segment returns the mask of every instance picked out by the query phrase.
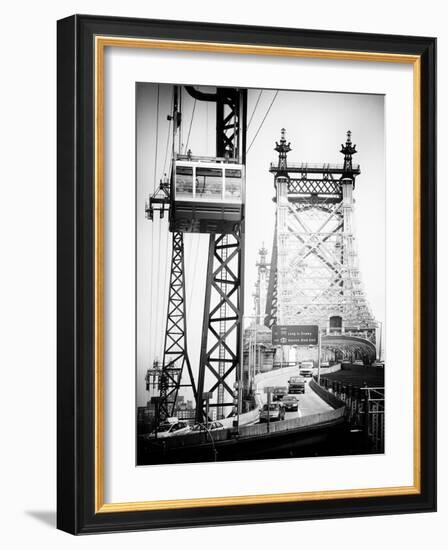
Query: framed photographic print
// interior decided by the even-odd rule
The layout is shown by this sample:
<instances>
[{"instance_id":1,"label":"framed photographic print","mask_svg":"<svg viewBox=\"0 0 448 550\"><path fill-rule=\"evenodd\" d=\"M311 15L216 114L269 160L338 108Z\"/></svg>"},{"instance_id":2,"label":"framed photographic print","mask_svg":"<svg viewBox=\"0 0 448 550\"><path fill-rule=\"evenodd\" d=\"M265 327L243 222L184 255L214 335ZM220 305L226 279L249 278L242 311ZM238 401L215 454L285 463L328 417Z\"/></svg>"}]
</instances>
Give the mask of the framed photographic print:
<instances>
[{"instance_id":1,"label":"framed photographic print","mask_svg":"<svg viewBox=\"0 0 448 550\"><path fill-rule=\"evenodd\" d=\"M436 499L435 424L436 420L435 39L428 38L76 15L58 22L58 528L74 534L115 531L434 511Z\"/></svg>"}]
</instances>

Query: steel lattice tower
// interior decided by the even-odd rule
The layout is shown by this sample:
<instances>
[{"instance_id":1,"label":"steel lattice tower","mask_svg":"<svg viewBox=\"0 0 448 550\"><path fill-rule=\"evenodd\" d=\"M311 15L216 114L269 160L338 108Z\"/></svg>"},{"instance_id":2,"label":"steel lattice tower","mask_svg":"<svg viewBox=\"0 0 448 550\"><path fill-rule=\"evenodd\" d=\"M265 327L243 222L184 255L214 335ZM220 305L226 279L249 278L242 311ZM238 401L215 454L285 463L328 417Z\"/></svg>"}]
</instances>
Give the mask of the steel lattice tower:
<instances>
[{"instance_id":1,"label":"steel lattice tower","mask_svg":"<svg viewBox=\"0 0 448 550\"><path fill-rule=\"evenodd\" d=\"M377 324L372 314L364 292L358 267L353 228L353 194L356 176L360 174L359 165L353 165L352 157L357 151L351 140L351 133L347 131L347 141L340 148L345 157L342 165L321 164L287 163L287 154L291 149L285 138L285 130L282 129L281 138L274 149L279 153L278 163L271 163L270 170L275 179L277 210L265 323L268 327L274 324L285 325L318 324L324 334L348 334L369 340L374 343Z\"/></svg>"},{"instance_id":2,"label":"steel lattice tower","mask_svg":"<svg viewBox=\"0 0 448 550\"><path fill-rule=\"evenodd\" d=\"M160 406L159 413L161 421L174 414L179 387L191 387L195 400L197 396L195 384L187 349L187 335L185 314L186 310L186 304L184 272L184 251L183 234L179 232L172 232L172 256L170 282L168 301L162 373L160 380ZM182 378L185 366L187 368L189 383L182 384Z\"/></svg>"},{"instance_id":3,"label":"steel lattice tower","mask_svg":"<svg viewBox=\"0 0 448 550\"><path fill-rule=\"evenodd\" d=\"M147 391L151 385L156 386L159 391L157 416L159 423L174 415L176 407L179 388L191 388L195 401L197 397L197 393L188 353L187 342L186 315L186 304L183 233L179 232L172 232L172 251L171 270L167 309L166 327L164 343L163 362L160 366L156 360L152 367L148 370L146 375ZM189 376L185 378L185 367Z\"/></svg>"},{"instance_id":4,"label":"steel lattice tower","mask_svg":"<svg viewBox=\"0 0 448 550\"><path fill-rule=\"evenodd\" d=\"M236 392L235 385L239 385L241 376L242 321L243 317L242 309L244 284L243 258L244 254L244 216L242 221L234 224L232 233L214 233L210 235L207 271L207 278L197 391L197 402L196 419L198 423L204 421L206 414L205 395L217 394L208 405L216 408L216 417L220 419L225 417L237 403L235 397ZM247 89L217 88L216 96L200 94L188 88L193 97L216 101L217 124L216 147L217 156L232 159L238 159L245 165L246 147Z\"/></svg>"}]
</instances>

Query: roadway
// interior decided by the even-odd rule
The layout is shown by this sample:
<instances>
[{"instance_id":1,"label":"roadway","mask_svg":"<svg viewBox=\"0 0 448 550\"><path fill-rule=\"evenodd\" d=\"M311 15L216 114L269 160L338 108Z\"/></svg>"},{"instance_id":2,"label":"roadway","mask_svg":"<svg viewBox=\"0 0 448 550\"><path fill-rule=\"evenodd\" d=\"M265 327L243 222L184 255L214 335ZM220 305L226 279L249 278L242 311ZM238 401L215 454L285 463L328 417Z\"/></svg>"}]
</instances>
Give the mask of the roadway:
<instances>
[{"instance_id":1,"label":"roadway","mask_svg":"<svg viewBox=\"0 0 448 550\"><path fill-rule=\"evenodd\" d=\"M285 420L333 410L333 408L329 405L314 392L309 385L310 378L306 378L305 393L303 394L293 394L299 399L299 408L298 412L286 412ZM280 368L276 373L275 377L271 377L267 380L260 381L257 386L261 401L265 403L267 399L267 395L264 391L264 387L269 387L281 386L288 387L288 379L292 376L291 369L285 369L286 372L282 372Z\"/></svg>"}]
</instances>

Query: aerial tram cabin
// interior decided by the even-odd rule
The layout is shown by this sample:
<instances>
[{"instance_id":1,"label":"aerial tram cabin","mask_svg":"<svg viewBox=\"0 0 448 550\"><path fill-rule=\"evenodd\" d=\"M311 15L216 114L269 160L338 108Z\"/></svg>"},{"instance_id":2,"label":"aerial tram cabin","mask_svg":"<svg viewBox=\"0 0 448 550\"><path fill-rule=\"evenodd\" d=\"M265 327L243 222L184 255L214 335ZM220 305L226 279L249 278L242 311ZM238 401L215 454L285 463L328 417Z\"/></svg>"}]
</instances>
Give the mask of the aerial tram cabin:
<instances>
[{"instance_id":1,"label":"aerial tram cabin","mask_svg":"<svg viewBox=\"0 0 448 550\"><path fill-rule=\"evenodd\" d=\"M243 219L245 194L245 167L234 159L222 157L202 157L187 155L176 155L172 166L170 206L170 231L176 231L202 233L232 233Z\"/></svg>"}]
</instances>

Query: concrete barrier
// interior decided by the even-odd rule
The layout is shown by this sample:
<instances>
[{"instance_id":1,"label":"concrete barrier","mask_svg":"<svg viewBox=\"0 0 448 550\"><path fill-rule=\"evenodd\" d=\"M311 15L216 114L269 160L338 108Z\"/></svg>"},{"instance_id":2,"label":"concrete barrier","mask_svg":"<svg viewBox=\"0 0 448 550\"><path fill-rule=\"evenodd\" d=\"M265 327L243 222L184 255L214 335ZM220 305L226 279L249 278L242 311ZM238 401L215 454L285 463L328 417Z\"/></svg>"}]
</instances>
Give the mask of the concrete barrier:
<instances>
[{"instance_id":1,"label":"concrete barrier","mask_svg":"<svg viewBox=\"0 0 448 550\"><path fill-rule=\"evenodd\" d=\"M334 393L329 392L317 384L317 382L313 379L310 383L311 389L329 405L336 409L343 407L345 410L345 403L333 394Z\"/></svg>"},{"instance_id":2,"label":"concrete barrier","mask_svg":"<svg viewBox=\"0 0 448 550\"><path fill-rule=\"evenodd\" d=\"M263 435L283 432L284 433L302 428L304 429L312 426L316 427L337 422L343 418L345 413L345 407L340 407L337 409L282 421L269 422L269 432L267 423L244 426L240 424L237 439L245 439L256 438ZM209 434L204 432L181 435L176 437L159 440L158 444L167 449L179 449L186 447L208 444L212 442L216 443L235 439L235 430L228 428L227 429L214 431Z\"/></svg>"},{"instance_id":3,"label":"concrete barrier","mask_svg":"<svg viewBox=\"0 0 448 550\"><path fill-rule=\"evenodd\" d=\"M321 367L320 372L321 376L323 375L332 373L337 372L341 370L342 366L340 363L324 368ZM314 370L314 374L318 375L317 374L318 370L316 367Z\"/></svg>"}]
</instances>

